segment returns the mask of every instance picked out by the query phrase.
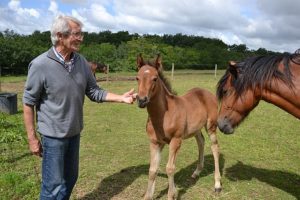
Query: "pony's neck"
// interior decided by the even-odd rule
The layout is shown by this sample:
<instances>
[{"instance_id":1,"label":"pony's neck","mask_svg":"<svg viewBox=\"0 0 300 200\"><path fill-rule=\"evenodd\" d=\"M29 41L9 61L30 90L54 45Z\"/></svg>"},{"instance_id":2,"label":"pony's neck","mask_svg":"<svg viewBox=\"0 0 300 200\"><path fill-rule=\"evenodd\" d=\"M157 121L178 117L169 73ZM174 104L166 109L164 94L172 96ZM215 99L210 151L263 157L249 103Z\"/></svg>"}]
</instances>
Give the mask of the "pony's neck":
<instances>
[{"instance_id":1,"label":"pony's neck","mask_svg":"<svg viewBox=\"0 0 300 200\"><path fill-rule=\"evenodd\" d=\"M148 102L147 109L149 114L151 118L157 118L157 119L161 118L168 109L169 107L168 105L170 101L171 101L173 96L168 90L161 79L159 77L157 87L155 93L151 98L149 104Z\"/></svg>"},{"instance_id":2,"label":"pony's neck","mask_svg":"<svg viewBox=\"0 0 300 200\"><path fill-rule=\"evenodd\" d=\"M291 89L282 90L278 90L276 89L275 91L271 89L265 89L264 91L263 89L261 96L264 101L271 103L286 111L292 115L300 119L300 106L299 102L295 101L295 99L300 99L299 94L298 94L298 98L294 96L298 93L294 93Z\"/></svg>"}]
</instances>

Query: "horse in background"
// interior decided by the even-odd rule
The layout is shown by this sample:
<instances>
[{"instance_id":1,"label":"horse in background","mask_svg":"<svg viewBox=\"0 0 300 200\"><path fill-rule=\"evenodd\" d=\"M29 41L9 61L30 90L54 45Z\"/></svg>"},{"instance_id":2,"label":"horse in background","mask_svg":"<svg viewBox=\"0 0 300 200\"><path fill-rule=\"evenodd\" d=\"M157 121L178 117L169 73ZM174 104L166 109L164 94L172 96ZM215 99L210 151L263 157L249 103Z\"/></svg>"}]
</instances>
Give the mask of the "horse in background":
<instances>
[{"instance_id":1,"label":"horse in background","mask_svg":"<svg viewBox=\"0 0 300 200\"><path fill-rule=\"evenodd\" d=\"M221 192L221 179L219 167L219 148L216 134L217 126L218 107L216 96L206 90L198 88L194 88L190 90L183 96L177 96L173 94L170 86L161 72L162 67L160 55L158 55L154 64L144 62L143 58L140 54L137 59L138 73L136 78L138 83L138 88L137 101L140 108L147 108L148 117L146 129L150 142L150 166L147 190L143 199L153 199L156 176L158 172L162 149L167 143L169 146L169 156L166 168L166 172L168 176L169 187L168 190L168 199L176 199L177 193L174 181L175 167L175 163L177 155L183 140L194 136L197 142L199 156L198 157L197 166L192 175L193 179L199 175L204 166L204 138L200 129L205 128L212 143L211 148L213 154L215 170L214 175L215 183L214 187L216 192Z\"/></svg>"},{"instance_id":2,"label":"horse in background","mask_svg":"<svg viewBox=\"0 0 300 200\"><path fill-rule=\"evenodd\" d=\"M258 104L261 99L277 106L296 117L300 120L300 58L299 49L293 54L286 54L252 57L240 62L235 62L231 61L225 73L218 83L217 88L217 95L221 106L219 111L218 124L219 129L226 134L230 134L234 132L234 128L239 125Z\"/></svg>"},{"instance_id":3,"label":"horse in background","mask_svg":"<svg viewBox=\"0 0 300 200\"><path fill-rule=\"evenodd\" d=\"M104 73L107 74L108 68L105 64L97 63L98 62L89 61L90 68L95 78L96 78L96 74L95 76L97 69L100 73Z\"/></svg>"}]
</instances>

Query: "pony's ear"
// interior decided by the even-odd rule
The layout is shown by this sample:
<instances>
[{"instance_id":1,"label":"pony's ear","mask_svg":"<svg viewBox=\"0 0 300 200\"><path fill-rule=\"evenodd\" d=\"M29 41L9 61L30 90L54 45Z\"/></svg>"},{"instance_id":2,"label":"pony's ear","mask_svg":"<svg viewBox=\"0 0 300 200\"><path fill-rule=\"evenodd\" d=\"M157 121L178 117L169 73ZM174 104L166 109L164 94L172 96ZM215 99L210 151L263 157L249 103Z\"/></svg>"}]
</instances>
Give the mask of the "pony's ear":
<instances>
[{"instance_id":1,"label":"pony's ear","mask_svg":"<svg viewBox=\"0 0 300 200\"><path fill-rule=\"evenodd\" d=\"M237 64L236 61L231 61L233 60L229 61L229 65L231 66L235 66Z\"/></svg>"},{"instance_id":2,"label":"pony's ear","mask_svg":"<svg viewBox=\"0 0 300 200\"><path fill-rule=\"evenodd\" d=\"M160 54L157 54L157 57L155 63L155 68L159 71L163 70L162 69L162 62Z\"/></svg>"},{"instance_id":3,"label":"pony's ear","mask_svg":"<svg viewBox=\"0 0 300 200\"><path fill-rule=\"evenodd\" d=\"M145 65L144 61L142 57L142 56L141 52L137 57L137 66L138 70L144 65Z\"/></svg>"},{"instance_id":4,"label":"pony's ear","mask_svg":"<svg viewBox=\"0 0 300 200\"><path fill-rule=\"evenodd\" d=\"M236 79L238 75L238 71L236 65L237 63L234 61L229 61L229 65L228 69L229 71L234 77Z\"/></svg>"}]
</instances>

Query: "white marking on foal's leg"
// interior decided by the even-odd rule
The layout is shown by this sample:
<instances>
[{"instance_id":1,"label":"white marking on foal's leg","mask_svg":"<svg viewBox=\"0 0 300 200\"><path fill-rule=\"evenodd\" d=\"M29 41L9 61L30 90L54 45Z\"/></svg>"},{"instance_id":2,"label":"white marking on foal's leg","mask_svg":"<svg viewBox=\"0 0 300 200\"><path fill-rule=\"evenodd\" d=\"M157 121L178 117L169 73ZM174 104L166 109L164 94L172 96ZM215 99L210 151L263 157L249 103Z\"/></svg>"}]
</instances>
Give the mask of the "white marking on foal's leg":
<instances>
[{"instance_id":1,"label":"white marking on foal's leg","mask_svg":"<svg viewBox=\"0 0 300 200\"><path fill-rule=\"evenodd\" d=\"M180 138L172 138L170 143L169 146L169 155L168 162L166 168L166 173L167 171L169 185L168 192L168 200L172 200L177 198L177 192L176 187L174 181L174 176L176 167L175 166L176 158L181 145L182 139Z\"/></svg>"},{"instance_id":2,"label":"white marking on foal's leg","mask_svg":"<svg viewBox=\"0 0 300 200\"><path fill-rule=\"evenodd\" d=\"M219 147L217 139L216 132L210 132L209 136L212 143L211 148L211 149L213 153L214 159L215 171L214 175L215 181L215 190L216 192L220 192L222 190L221 183L221 178L219 166Z\"/></svg>"},{"instance_id":3,"label":"white marking on foal's leg","mask_svg":"<svg viewBox=\"0 0 300 200\"><path fill-rule=\"evenodd\" d=\"M155 181L157 174L161 156L161 151L163 147L163 145L153 144L155 143L150 143L150 163L149 174L147 190L144 197L145 200L149 200L153 198L154 191L155 187Z\"/></svg>"}]
</instances>

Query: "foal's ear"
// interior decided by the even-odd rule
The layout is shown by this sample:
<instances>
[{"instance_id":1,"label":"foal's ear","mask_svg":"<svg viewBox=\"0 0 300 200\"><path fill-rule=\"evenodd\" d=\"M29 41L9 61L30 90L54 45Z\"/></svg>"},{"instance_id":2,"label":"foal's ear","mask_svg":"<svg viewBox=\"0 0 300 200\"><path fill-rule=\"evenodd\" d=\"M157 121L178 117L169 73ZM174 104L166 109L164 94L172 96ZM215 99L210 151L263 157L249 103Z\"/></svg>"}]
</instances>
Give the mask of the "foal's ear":
<instances>
[{"instance_id":1,"label":"foal's ear","mask_svg":"<svg viewBox=\"0 0 300 200\"><path fill-rule=\"evenodd\" d=\"M145 65L144 61L142 57L142 56L141 52L137 57L137 66L138 70L144 65Z\"/></svg>"},{"instance_id":2,"label":"foal's ear","mask_svg":"<svg viewBox=\"0 0 300 200\"><path fill-rule=\"evenodd\" d=\"M158 71L162 70L162 62L160 54L158 54L155 62L155 66Z\"/></svg>"}]
</instances>

